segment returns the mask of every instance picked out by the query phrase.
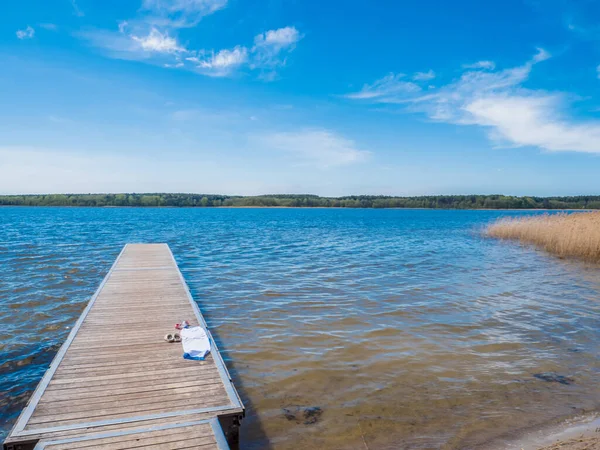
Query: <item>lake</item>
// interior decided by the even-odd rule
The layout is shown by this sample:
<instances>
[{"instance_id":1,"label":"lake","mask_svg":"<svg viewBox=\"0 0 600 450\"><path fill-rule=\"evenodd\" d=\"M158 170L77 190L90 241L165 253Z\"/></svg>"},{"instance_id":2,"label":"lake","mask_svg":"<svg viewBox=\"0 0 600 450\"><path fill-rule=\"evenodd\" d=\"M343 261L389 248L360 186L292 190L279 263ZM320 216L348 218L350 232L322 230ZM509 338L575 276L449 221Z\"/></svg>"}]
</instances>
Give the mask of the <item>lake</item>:
<instances>
[{"instance_id":1,"label":"lake","mask_svg":"<svg viewBox=\"0 0 600 450\"><path fill-rule=\"evenodd\" d=\"M506 215L539 214L531 211L479 211L332 209L204 209L50 208L2 207L0 211L0 436L3 440L73 324L126 242L168 242L217 341L248 411L242 426L241 449L249 449L460 448L483 448L529 428L596 410L600 402L599 372L600 328L600 267L562 260L531 248L481 237L481 229L489 222ZM304 420L305 408L320 408L321 413Z\"/></svg>"}]
</instances>

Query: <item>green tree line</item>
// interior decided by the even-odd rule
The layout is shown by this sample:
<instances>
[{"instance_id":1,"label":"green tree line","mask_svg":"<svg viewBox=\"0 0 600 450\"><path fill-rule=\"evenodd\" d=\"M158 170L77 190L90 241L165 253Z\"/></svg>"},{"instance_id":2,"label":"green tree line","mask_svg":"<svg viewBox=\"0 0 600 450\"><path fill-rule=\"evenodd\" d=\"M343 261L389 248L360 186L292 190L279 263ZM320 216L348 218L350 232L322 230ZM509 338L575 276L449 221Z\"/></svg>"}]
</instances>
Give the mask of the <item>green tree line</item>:
<instances>
[{"instance_id":1,"label":"green tree line","mask_svg":"<svg viewBox=\"0 0 600 450\"><path fill-rule=\"evenodd\" d=\"M345 208L421 208L444 209L600 209L600 196L538 197L525 196L521 197L498 195L449 195L406 197L380 196L362 196L322 197L314 195L278 195L244 196L162 193L133 193L129 194L59 194L37 195L0 195L0 206L61 206L94 207L322 207Z\"/></svg>"}]
</instances>

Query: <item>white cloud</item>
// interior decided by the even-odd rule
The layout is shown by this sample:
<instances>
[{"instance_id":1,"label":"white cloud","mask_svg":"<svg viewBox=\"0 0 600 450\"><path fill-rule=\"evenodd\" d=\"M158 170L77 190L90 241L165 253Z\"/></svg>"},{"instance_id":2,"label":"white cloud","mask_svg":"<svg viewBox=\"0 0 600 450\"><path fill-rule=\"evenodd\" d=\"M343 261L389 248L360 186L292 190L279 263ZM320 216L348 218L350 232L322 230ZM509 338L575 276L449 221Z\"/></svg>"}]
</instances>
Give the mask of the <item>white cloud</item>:
<instances>
[{"instance_id":1,"label":"white cloud","mask_svg":"<svg viewBox=\"0 0 600 450\"><path fill-rule=\"evenodd\" d=\"M213 53L209 58L202 60L196 57L189 58L187 59L198 63L197 67L201 72L211 76L226 76L231 74L234 70L248 61L248 52L246 48L241 46L237 46L231 50L224 49L216 53Z\"/></svg>"},{"instance_id":2,"label":"white cloud","mask_svg":"<svg viewBox=\"0 0 600 450\"><path fill-rule=\"evenodd\" d=\"M483 72L478 70L465 72L457 81L433 90L422 96L404 96L396 99L396 103L405 103L412 104L411 109L424 112L431 118L435 120L457 123L464 123L467 119L464 113L465 108L473 99L494 95L512 90L528 79L533 62L531 61L522 66L495 72Z\"/></svg>"},{"instance_id":3,"label":"white cloud","mask_svg":"<svg viewBox=\"0 0 600 450\"><path fill-rule=\"evenodd\" d=\"M35 30L30 26L27 26L26 28L22 30L18 30L16 33L17 38L22 40L25 39L29 39L33 38L35 34Z\"/></svg>"},{"instance_id":4,"label":"white cloud","mask_svg":"<svg viewBox=\"0 0 600 450\"><path fill-rule=\"evenodd\" d=\"M395 74L391 73L371 84L365 84L362 89L358 92L347 94L346 97L352 99L373 100L385 103L393 103L395 99L399 99L407 95L413 95L421 91L421 87L413 82L403 80L405 74Z\"/></svg>"},{"instance_id":5,"label":"white cloud","mask_svg":"<svg viewBox=\"0 0 600 450\"><path fill-rule=\"evenodd\" d=\"M294 132L279 132L267 134L259 137L259 143L267 148L287 153L302 162L317 166L322 169L356 163L366 160L369 156L370 152L358 149L353 141L327 130L308 129Z\"/></svg>"},{"instance_id":6,"label":"white cloud","mask_svg":"<svg viewBox=\"0 0 600 450\"><path fill-rule=\"evenodd\" d=\"M537 53L522 66L495 71L492 65L481 62L467 66L473 70L467 70L456 80L424 94L397 76L387 76L372 85L366 85L360 93L348 94L347 98L380 103L405 104L409 111L424 113L431 119L461 125L481 126L489 130L489 138L503 145L518 146L533 146L550 151L571 151L600 153L600 120L569 119L565 111L568 96L562 93L552 93L527 89L523 87L535 65L550 58L550 54L543 49L537 49Z\"/></svg>"},{"instance_id":7,"label":"white cloud","mask_svg":"<svg viewBox=\"0 0 600 450\"><path fill-rule=\"evenodd\" d=\"M151 64L170 67L175 66L180 63L180 55L185 54L186 50L177 43L176 39L169 36L158 31L150 31L147 36L129 34L125 32L115 32L106 30L90 29L78 32L77 36L89 42L91 45L100 49L109 57L119 59L141 61Z\"/></svg>"},{"instance_id":8,"label":"white cloud","mask_svg":"<svg viewBox=\"0 0 600 450\"><path fill-rule=\"evenodd\" d=\"M147 36L142 37L131 35L132 39L139 44L144 51L163 53L173 53L185 51L185 49L179 46L176 39L171 37L166 33L162 33L155 28L152 28L150 32Z\"/></svg>"},{"instance_id":9,"label":"white cloud","mask_svg":"<svg viewBox=\"0 0 600 450\"><path fill-rule=\"evenodd\" d=\"M430 80L435 78L435 72L432 70L430 70L426 72L417 72L413 74L413 80L418 81L425 81Z\"/></svg>"},{"instance_id":10,"label":"white cloud","mask_svg":"<svg viewBox=\"0 0 600 450\"><path fill-rule=\"evenodd\" d=\"M475 69L494 70L495 68L495 63L492 61L487 60L483 60L470 64L464 64L462 67L465 69Z\"/></svg>"},{"instance_id":11,"label":"white cloud","mask_svg":"<svg viewBox=\"0 0 600 450\"><path fill-rule=\"evenodd\" d=\"M536 63L544 61L550 59L552 55L544 49L542 48L537 48L537 52L533 57L533 62Z\"/></svg>"},{"instance_id":12,"label":"white cloud","mask_svg":"<svg viewBox=\"0 0 600 450\"><path fill-rule=\"evenodd\" d=\"M291 26L268 31L255 36L252 51L252 56L251 68L262 70L261 78L266 81L271 81L277 78L276 68L286 64L286 55L290 52L294 50L297 43L303 37L295 27Z\"/></svg>"},{"instance_id":13,"label":"white cloud","mask_svg":"<svg viewBox=\"0 0 600 450\"><path fill-rule=\"evenodd\" d=\"M75 34L87 40L94 46L104 51L109 57L142 61L168 68L193 69L182 60L182 56L193 56L200 52L186 49L177 39L177 32L179 28L196 26L203 16L213 13L226 6L228 0L143 0L141 8L136 16L131 19L119 22L118 31L97 29L89 29Z\"/></svg>"},{"instance_id":14,"label":"white cloud","mask_svg":"<svg viewBox=\"0 0 600 450\"><path fill-rule=\"evenodd\" d=\"M197 71L206 75L220 77L232 75L235 71L244 66L261 71L259 77L266 81L271 81L277 78L276 68L285 65L285 59L280 56L293 50L296 44L302 37L295 27L286 27L268 31L254 37L254 46L250 49L240 44L232 49L223 49L217 52L200 51L184 59L194 64Z\"/></svg>"},{"instance_id":15,"label":"white cloud","mask_svg":"<svg viewBox=\"0 0 600 450\"><path fill-rule=\"evenodd\" d=\"M490 128L492 139L504 141L515 145L526 146L536 146L551 151L574 151L594 153L600 153L600 120L587 123L573 123L561 117L560 111L561 97L557 95L499 95L475 99L464 107L472 123Z\"/></svg>"},{"instance_id":16,"label":"white cloud","mask_svg":"<svg viewBox=\"0 0 600 450\"><path fill-rule=\"evenodd\" d=\"M292 26L267 31L255 36L253 46L238 45L230 49L211 50L187 48L177 40L177 35L180 28L196 26L203 16L207 16L227 6L227 0L143 0L142 6L135 17L118 23L118 30L89 29L78 32L76 36L85 39L93 46L98 48L108 56L114 58L140 61L166 68L188 70L210 76L224 77L232 75L244 68L259 71L258 77L268 81L277 78L276 69L286 65L286 56L294 49L296 44L302 37L298 30Z\"/></svg>"},{"instance_id":17,"label":"white cloud","mask_svg":"<svg viewBox=\"0 0 600 450\"><path fill-rule=\"evenodd\" d=\"M290 47L297 43L301 39L301 35L295 27L287 27L269 31L260 34L255 37L255 45L258 47L271 47L279 50L283 48Z\"/></svg>"}]
</instances>

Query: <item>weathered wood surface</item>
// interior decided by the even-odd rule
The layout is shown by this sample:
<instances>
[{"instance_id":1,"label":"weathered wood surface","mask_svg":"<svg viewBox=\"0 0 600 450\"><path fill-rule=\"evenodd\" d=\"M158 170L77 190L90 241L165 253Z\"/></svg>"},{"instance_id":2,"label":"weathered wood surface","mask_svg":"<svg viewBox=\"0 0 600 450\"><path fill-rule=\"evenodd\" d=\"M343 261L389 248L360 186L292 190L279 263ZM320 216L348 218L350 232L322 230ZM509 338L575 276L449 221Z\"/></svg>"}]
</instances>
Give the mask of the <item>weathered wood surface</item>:
<instances>
[{"instance_id":1,"label":"weathered wood surface","mask_svg":"<svg viewBox=\"0 0 600 450\"><path fill-rule=\"evenodd\" d=\"M183 360L181 343L167 343L162 339L166 333L174 331L174 324L184 319L192 325L206 325L197 306L193 301L169 248L164 244L127 244L67 339L18 420L5 445L33 439L71 436L106 429L116 430L153 424L168 423L174 418L184 422L201 418L208 414L212 417L227 415L239 419L243 414L243 408L216 346L204 362Z\"/></svg>"},{"instance_id":2,"label":"weathered wood surface","mask_svg":"<svg viewBox=\"0 0 600 450\"><path fill-rule=\"evenodd\" d=\"M224 435L216 418L212 419L173 425L169 424L141 429L112 431L71 438L61 438L53 440L44 439L38 442L33 450L117 450L140 449L163 450L187 449L214 450L229 449Z\"/></svg>"}]
</instances>

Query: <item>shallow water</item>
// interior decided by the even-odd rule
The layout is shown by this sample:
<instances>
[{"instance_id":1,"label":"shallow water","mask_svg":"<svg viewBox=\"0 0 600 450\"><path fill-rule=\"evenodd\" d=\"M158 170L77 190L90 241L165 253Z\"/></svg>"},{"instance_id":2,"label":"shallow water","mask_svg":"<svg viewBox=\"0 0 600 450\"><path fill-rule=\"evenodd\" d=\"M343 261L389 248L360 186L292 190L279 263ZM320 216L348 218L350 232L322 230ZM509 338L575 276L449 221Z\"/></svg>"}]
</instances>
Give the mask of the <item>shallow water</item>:
<instances>
[{"instance_id":1,"label":"shallow water","mask_svg":"<svg viewBox=\"0 0 600 450\"><path fill-rule=\"evenodd\" d=\"M600 397L598 352L600 348L600 267L561 260L521 245L481 238L480 228L501 215L534 214L529 212L411 210L24 208L0 208L0 437L4 437L93 292L126 242L168 242L223 352L248 411L242 429L241 449L476 448L521 429L598 408ZM322 413L304 417L304 408L319 407Z\"/></svg>"}]
</instances>

